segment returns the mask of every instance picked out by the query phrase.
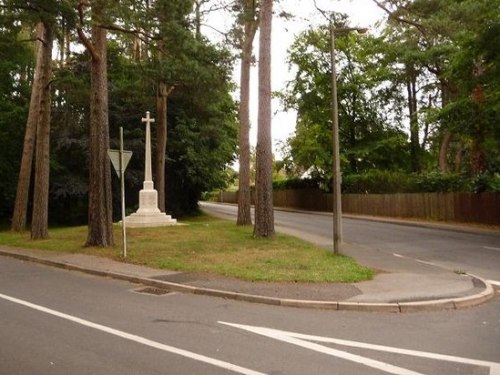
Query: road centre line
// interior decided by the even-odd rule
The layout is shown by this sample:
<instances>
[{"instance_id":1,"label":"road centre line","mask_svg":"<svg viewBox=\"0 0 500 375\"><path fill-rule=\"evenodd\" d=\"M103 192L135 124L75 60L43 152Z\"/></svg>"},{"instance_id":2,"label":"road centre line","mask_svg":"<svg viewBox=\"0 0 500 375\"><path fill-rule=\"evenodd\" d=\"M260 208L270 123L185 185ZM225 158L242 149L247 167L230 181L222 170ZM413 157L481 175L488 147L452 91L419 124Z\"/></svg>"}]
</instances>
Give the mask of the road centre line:
<instances>
[{"instance_id":1,"label":"road centre line","mask_svg":"<svg viewBox=\"0 0 500 375\"><path fill-rule=\"evenodd\" d=\"M417 374L408 369L401 368L360 356L337 350L309 342L311 341L334 344L344 346L398 354L430 359L483 367L489 368L489 375L500 375L500 363L453 356L386 346L319 336L307 335L298 333L278 330L274 329L229 323L219 321L219 323L255 333L309 349L349 360L382 370L394 374ZM391 368L375 367L382 365L392 366ZM393 372L388 370L399 371L401 372ZM351 357L346 356L347 353Z\"/></svg>"},{"instance_id":2,"label":"road centre line","mask_svg":"<svg viewBox=\"0 0 500 375\"><path fill-rule=\"evenodd\" d=\"M406 256L397 253L393 253L393 256L404 259L407 259L415 261L419 263L436 267L441 268L443 268L442 267L432 262L427 261L419 259Z\"/></svg>"},{"instance_id":3,"label":"road centre line","mask_svg":"<svg viewBox=\"0 0 500 375\"><path fill-rule=\"evenodd\" d=\"M70 321L103 332L141 344L157 349L182 356L191 359L205 363L241 374L248 375L265 375L265 374L226 362L181 349L154 341L132 334L95 323L70 315L26 301L5 295L0 293L0 298L29 308Z\"/></svg>"}]
</instances>

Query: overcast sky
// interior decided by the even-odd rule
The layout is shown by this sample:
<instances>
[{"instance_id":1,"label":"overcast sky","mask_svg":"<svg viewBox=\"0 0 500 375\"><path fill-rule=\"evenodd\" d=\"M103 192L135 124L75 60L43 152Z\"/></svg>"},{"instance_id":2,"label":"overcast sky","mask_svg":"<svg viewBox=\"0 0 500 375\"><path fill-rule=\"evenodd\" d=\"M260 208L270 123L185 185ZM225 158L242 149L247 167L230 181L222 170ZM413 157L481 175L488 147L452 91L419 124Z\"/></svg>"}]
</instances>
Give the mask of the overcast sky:
<instances>
[{"instance_id":1,"label":"overcast sky","mask_svg":"<svg viewBox=\"0 0 500 375\"><path fill-rule=\"evenodd\" d=\"M283 9L296 16L293 20L285 20L275 17L273 21L272 56L272 91L280 91L284 89L287 81L291 80L293 76L286 63L287 50L291 45L296 35L310 27L311 24L316 25L326 22L324 18L315 7L313 0L283 0L275 5L275 11ZM383 11L377 7L372 0L316 0L317 6L328 13L334 11L349 14L351 26L367 27L373 30L376 22L384 17ZM278 151L277 147L278 142L287 138L295 131L296 114L292 111L287 113L281 109L279 101L273 100L273 115L272 128L273 146L275 153ZM257 113L257 67L252 68L251 109L251 127L250 140L252 145L256 145ZM221 20L220 16L206 21L210 24L216 24L218 28L224 29L230 26L229 21L225 17L225 25ZM239 66L237 65L234 72L234 80L239 84ZM258 60L258 33L254 43L254 50ZM221 37L207 29L204 31L217 40ZM237 92L234 97L239 97Z\"/></svg>"}]
</instances>

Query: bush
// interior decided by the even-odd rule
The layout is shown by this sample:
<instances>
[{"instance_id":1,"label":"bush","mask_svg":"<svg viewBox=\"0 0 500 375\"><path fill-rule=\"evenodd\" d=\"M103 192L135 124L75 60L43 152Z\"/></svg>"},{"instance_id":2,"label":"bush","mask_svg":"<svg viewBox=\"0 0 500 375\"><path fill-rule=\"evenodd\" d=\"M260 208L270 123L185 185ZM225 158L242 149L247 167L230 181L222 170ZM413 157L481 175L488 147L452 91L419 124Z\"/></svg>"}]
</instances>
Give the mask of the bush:
<instances>
[{"instance_id":1,"label":"bush","mask_svg":"<svg viewBox=\"0 0 500 375\"><path fill-rule=\"evenodd\" d=\"M310 178L303 179L297 178L292 179L273 181L273 190L299 189L314 188L320 188L320 182L318 179Z\"/></svg>"},{"instance_id":2,"label":"bush","mask_svg":"<svg viewBox=\"0 0 500 375\"><path fill-rule=\"evenodd\" d=\"M500 192L500 174L484 174L472 179L459 174L442 174L435 172L424 174L408 174L403 172L371 170L361 174L351 174L343 176L342 185L342 193L347 194L382 194L405 193L444 192L473 192L477 193L486 192ZM273 190L315 188L321 188L326 191L331 187L331 181L327 184L317 179L294 179L277 181L273 182Z\"/></svg>"},{"instance_id":3,"label":"bush","mask_svg":"<svg viewBox=\"0 0 500 375\"><path fill-rule=\"evenodd\" d=\"M471 188L475 193L479 193L487 191L492 192L500 192L500 173L496 173L494 174L483 174L479 176L472 180Z\"/></svg>"},{"instance_id":4,"label":"bush","mask_svg":"<svg viewBox=\"0 0 500 375\"><path fill-rule=\"evenodd\" d=\"M471 181L463 176L455 174L442 174L435 172L427 174L413 176L413 185L412 192L462 192L471 191Z\"/></svg>"},{"instance_id":5,"label":"bush","mask_svg":"<svg viewBox=\"0 0 500 375\"><path fill-rule=\"evenodd\" d=\"M372 170L362 174L352 175L347 175L343 177L342 186L342 193L375 194L407 192L411 189L411 176L407 174L400 172L386 171Z\"/></svg>"}]
</instances>

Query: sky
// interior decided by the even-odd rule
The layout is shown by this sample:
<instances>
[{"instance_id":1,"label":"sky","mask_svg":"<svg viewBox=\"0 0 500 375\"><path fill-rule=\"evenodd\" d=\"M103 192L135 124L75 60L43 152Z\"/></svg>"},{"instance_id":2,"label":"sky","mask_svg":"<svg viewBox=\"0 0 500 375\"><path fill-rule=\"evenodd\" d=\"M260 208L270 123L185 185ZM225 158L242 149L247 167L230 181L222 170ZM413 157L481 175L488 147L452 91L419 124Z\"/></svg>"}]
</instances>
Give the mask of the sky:
<instances>
[{"instance_id":1,"label":"sky","mask_svg":"<svg viewBox=\"0 0 500 375\"><path fill-rule=\"evenodd\" d=\"M287 51L291 45L296 35L314 25L325 23L325 18L316 8L313 0L283 0L275 5L275 10L283 9L296 16L291 20L284 20L277 17L273 18L272 50L272 91L280 91L284 89L287 82L293 79L293 73L286 63ZM317 6L328 14L333 11L345 13L349 15L351 27L366 27L375 32L375 23L384 17L383 11L371 0L316 0ZM294 111L285 112L281 106L279 100L273 100L272 136L273 140L273 150L277 158L280 158L279 143L285 140L293 134L295 129L296 115ZM251 91L250 108L251 124L250 139L251 145L256 146L257 122L257 93L258 87L257 66L253 66L251 74ZM230 21L214 15L213 18L207 20L207 24L215 24L218 30L230 28ZM258 62L258 40L259 36L257 33L254 43L254 51ZM239 84L239 65L237 64L234 71L233 78ZM220 39L220 35L213 33L207 28L205 32L215 40ZM237 100L239 95L236 91L234 96Z\"/></svg>"}]
</instances>

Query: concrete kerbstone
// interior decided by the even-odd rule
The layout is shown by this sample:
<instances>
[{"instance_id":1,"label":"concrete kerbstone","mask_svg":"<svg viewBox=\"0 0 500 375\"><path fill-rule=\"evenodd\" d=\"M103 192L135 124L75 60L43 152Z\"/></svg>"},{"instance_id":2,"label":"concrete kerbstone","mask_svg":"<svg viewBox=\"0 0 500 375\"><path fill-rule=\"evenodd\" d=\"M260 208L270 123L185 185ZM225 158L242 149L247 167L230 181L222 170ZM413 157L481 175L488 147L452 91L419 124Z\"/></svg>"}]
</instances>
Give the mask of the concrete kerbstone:
<instances>
[{"instance_id":1,"label":"concrete kerbstone","mask_svg":"<svg viewBox=\"0 0 500 375\"><path fill-rule=\"evenodd\" d=\"M281 306L288 307L304 308L319 309L338 310L339 302L333 301L319 301L307 300L285 299L281 299L280 304Z\"/></svg>"},{"instance_id":2,"label":"concrete kerbstone","mask_svg":"<svg viewBox=\"0 0 500 375\"><path fill-rule=\"evenodd\" d=\"M97 276L112 278L139 284L161 288L177 292L218 297L248 302L290 307L335 310L369 312L385 312L398 313L451 310L473 307L486 302L494 297L495 291L492 285L484 279L471 275L484 285L484 290L474 295L462 297L414 302L394 303L376 303L354 302L324 301L284 299L204 288L196 287L184 284L163 281L116 272L109 270L99 270L77 265L64 261L57 261L31 255L18 253L14 250L10 251L0 250L0 255L7 256L22 260L73 271L77 271Z\"/></svg>"}]
</instances>

